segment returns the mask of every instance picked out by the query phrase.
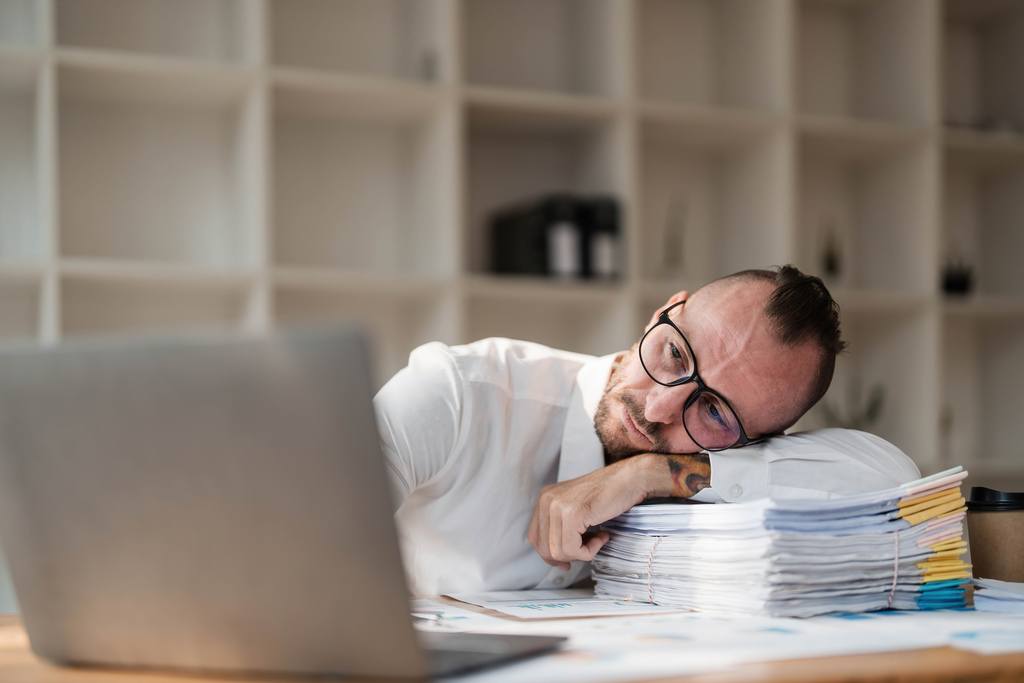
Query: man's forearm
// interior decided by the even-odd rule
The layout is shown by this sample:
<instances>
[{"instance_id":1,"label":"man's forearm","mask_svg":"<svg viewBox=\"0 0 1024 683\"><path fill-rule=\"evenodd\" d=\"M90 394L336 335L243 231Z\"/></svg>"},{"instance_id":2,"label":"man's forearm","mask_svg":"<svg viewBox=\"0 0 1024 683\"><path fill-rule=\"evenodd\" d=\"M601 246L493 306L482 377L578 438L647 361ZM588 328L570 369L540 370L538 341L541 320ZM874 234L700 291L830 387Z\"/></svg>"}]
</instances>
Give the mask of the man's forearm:
<instances>
[{"instance_id":1,"label":"man's forearm","mask_svg":"<svg viewBox=\"0 0 1024 683\"><path fill-rule=\"evenodd\" d=\"M642 473L647 498L662 497L678 497L689 498L710 485L711 470L709 457L703 453L697 454L677 455L645 454L636 456L636 463Z\"/></svg>"}]
</instances>

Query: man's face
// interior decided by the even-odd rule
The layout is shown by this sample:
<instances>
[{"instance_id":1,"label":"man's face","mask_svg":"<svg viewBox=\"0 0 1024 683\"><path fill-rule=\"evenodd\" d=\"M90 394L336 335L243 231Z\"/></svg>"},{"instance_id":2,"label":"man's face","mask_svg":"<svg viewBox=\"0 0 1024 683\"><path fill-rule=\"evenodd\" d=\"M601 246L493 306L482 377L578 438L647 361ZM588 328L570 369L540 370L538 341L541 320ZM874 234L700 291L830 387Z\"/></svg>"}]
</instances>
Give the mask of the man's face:
<instances>
[{"instance_id":1,"label":"man's face","mask_svg":"<svg viewBox=\"0 0 1024 683\"><path fill-rule=\"evenodd\" d=\"M685 303L671 311L671 319L687 337L696 357L699 374L708 386L730 401L750 439L772 433L797 415L811 387L819 360L819 351L812 342L787 347L777 341L763 310L774 287L769 282L728 280L714 283L689 296L682 291L652 316L651 325L665 307L685 299ZM671 453L693 453L701 451L683 427L682 410L687 398L696 390L695 382L669 388L658 384L649 377L640 362L635 344L613 371L595 415L595 429L611 461L644 452Z\"/></svg>"}]
</instances>

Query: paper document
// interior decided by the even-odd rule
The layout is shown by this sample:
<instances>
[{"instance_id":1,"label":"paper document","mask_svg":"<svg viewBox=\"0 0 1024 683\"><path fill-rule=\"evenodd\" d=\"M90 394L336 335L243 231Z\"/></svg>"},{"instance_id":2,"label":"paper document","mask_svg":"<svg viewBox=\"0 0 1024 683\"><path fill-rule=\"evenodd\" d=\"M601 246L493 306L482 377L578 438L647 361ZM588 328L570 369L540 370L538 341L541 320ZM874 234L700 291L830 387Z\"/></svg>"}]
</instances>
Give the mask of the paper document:
<instances>
[{"instance_id":1,"label":"paper document","mask_svg":"<svg viewBox=\"0 0 1024 683\"><path fill-rule=\"evenodd\" d=\"M977 610L987 612L994 612L1024 615L1024 583L1011 582L992 579L976 578L974 581L976 588L974 595L974 605Z\"/></svg>"},{"instance_id":2,"label":"paper document","mask_svg":"<svg viewBox=\"0 0 1024 683\"><path fill-rule=\"evenodd\" d=\"M891 608L923 610L963 607L971 572L961 556L967 551L962 529L966 506L959 487L967 473L958 467L887 490L825 500L763 500L747 503L690 505L674 504L639 505L603 525L612 535L592 563L597 595L608 599L631 600L719 614L807 617L834 612L861 612Z\"/></svg>"},{"instance_id":3,"label":"paper document","mask_svg":"<svg viewBox=\"0 0 1024 683\"><path fill-rule=\"evenodd\" d=\"M570 639L557 653L454 679L453 683L534 683L613 682L686 675L753 662L951 646L978 652L1024 651L1024 618L1014 615L983 613L967 609L923 611L889 611L844 614L803 619L747 616L730 618L690 612L581 618L514 619L483 613L438 600L415 600L413 610L437 618L416 620L419 629L533 635L562 635ZM530 591L525 595L543 599L564 598L566 591Z\"/></svg>"},{"instance_id":4,"label":"paper document","mask_svg":"<svg viewBox=\"0 0 1024 683\"><path fill-rule=\"evenodd\" d=\"M471 594L463 593L448 594L447 597L522 619L539 619L647 614L673 612L679 612L679 608L660 606L647 603L597 597L590 588L574 589L519 591L495 591Z\"/></svg>"}]
</instances>

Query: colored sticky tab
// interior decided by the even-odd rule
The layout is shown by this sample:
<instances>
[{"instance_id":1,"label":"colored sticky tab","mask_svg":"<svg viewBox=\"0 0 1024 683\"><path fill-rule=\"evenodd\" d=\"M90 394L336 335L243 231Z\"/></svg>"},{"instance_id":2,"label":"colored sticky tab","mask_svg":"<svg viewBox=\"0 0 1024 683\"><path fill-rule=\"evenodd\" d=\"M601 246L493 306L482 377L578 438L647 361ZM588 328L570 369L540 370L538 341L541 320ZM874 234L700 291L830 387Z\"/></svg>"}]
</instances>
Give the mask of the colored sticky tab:
<instances>
[{"instance_id":1,"label":"colored sticky tab","mask_svg":"<svg viewBox=\"0 0 1024 683\"><path fill-rule=\"evenodd\" d=\"M957 538L952 539L931 545L930 548L932 551L937 553L956 550L966 550L967 545L958 534Z\"/></svg>"},{"instance_id":2,"label":"colored sticky tab","mask_svg":"<svg viewBox=\"0 0 1024 683\"><path fill-rule=\"evenodd\" d=\"M938 516L945 513L962 508L965 504L965 499L961 496L954 500L946 503L923 511L916 514L907 515L903 515L904 519L911 525L915 525Z\"/></svg>"},{"instance_id":3,"label":"colored sticky tab","mask_svg":"<svg viewBox=\"0 0 1024 683\"><path fill-rule=\"evenodd\" d=\"M900 512L902 517L906 517L920 512L929 509L943 505L951 501L955 501L961 497L961 490L957 487L933 496L928 496L923 499L914 501L906 505L901 500L900 507Z\"/></svg>"},{"instance_id":4,"label":"colored sticky tab","mask_svg":"<svg viewBox=\"0 0 1024 683\"><path fill-rule=\"evenodd\" d=\"M964 578L956 579L924 583L919 586L919 590L922 592L933 592L968 584L971 580Z\"/></svg>"},{"instance_id":5,"label":"colored sticky tab","mask_svg":"<svg viewBox=\"0 0 1024 683\"><path fill-rule=\"evenodd\" d=\"M951 579L967 578L971 578L971 572L968 570L957 571L944 573L925 573L924 582L943 581Z\"/></svg>"},{"instance_id":6,"label":"colored sticky tab","mask_svg":"<svg viewBox=\"0 0 1024 683\"><path fill-rule=\"evenodd\" d=\"M924 495L902 499L900 500L898 505L900 509L917 506L927 503L957 496L960 492L960 486L952 486L946 489L933 492Z\"/></svg>"}]
</instances>

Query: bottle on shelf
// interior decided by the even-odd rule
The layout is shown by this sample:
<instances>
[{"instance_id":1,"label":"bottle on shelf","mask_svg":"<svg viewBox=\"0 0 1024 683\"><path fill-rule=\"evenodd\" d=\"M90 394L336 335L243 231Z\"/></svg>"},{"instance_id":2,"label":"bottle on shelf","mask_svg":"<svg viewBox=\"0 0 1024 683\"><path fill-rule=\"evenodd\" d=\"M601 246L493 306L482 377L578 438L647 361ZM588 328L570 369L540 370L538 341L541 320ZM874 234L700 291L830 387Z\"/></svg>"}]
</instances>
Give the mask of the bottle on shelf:
<instances>
[{"instance_id":1,"label":"bottle on shelf","mask_svg":"<svg viewBox=\"0 0 1024 683\"><path fill-rule=\"evenodd\" d=\"M583 273L584 277L602 280L615 280L620 274L620 252L621 248L619 206L617 200L610 196L596 196L584 202L584 216Z\"/></svg>"}]
</instances>

